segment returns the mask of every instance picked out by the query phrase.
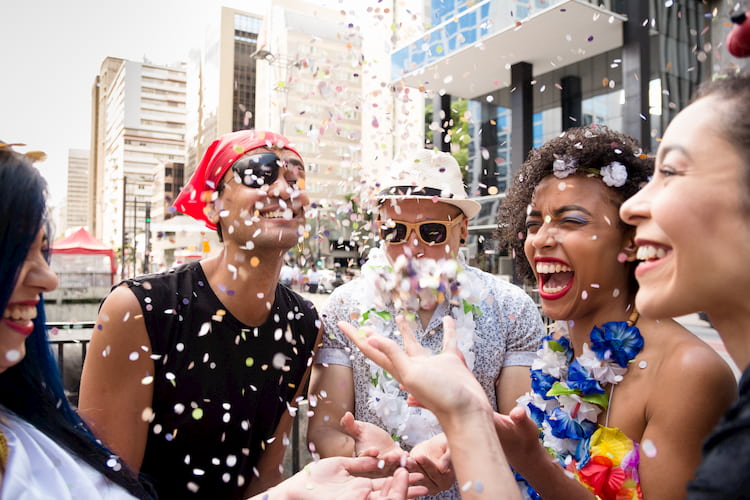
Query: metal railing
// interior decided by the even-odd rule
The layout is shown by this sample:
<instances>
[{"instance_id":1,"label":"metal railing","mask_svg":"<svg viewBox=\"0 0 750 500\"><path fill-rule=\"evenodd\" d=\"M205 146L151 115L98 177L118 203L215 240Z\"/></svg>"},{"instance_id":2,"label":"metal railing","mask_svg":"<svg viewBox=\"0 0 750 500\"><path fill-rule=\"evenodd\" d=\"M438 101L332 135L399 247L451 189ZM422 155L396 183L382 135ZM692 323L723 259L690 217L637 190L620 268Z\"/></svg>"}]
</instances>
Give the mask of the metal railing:
<instances>
[{"instance_id":1,"label":"metal railing","mask_svg":"<svg viewBox=\"0 0 750 500\"><path fill-rule=\"evenodd\" d=\"M56 357L66 394L72 405L77 406L79 393L81 370L86 356L91 334L95 326L95 322L46 322L49 329L49 342ZM284 461L284 470L290 471L289 475L299 472L300 468L312 459L307 449L306 440L307 419L308 409L306 402L302 402L299 406L297 414L294 419L290 433L290 445L287 449Z\"/></svg>"},{"instance_id":2,"label":"metal railing","mask_svg":"<svg viewBox=\"0 0 750 500\"><path fill-rule=\"evenodd\" d=\"M56 358L66 395L72 404L77 405L81 371L86 355L91 333L96 323L92 322L47 322L49 342Z\"/></svg>"}]
</instances>

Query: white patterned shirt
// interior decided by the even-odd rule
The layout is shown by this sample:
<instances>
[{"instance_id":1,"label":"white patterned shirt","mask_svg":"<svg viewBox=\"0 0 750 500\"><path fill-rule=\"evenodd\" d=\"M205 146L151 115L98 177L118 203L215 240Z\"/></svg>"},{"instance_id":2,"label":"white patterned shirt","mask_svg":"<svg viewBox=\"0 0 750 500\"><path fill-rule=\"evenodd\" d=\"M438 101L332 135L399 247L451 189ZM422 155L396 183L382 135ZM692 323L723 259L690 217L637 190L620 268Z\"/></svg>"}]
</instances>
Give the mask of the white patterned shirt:
<instances>
[{"instance_id":1,"label":"white patterned shirt","mask_svg":"<svg viewBox=\"0 0 750 500\"><path fill-rule=\"evenodd\" d=\"M475 326L475 340L473 350L476 355L473 372L486 394L492 406L497 409L495 384L504 366L530 366L545 331L538 309L532 299L520 288L495 276L470 266L465 266L464 271L470 274L472 279L480 280L483 288L489 291L483 303L479 304L482 314L474 316ZM323 309L321 316L325 331L315 362L321 364L333 364L351 367L353 371L355 419L387 428L379 417L369 406L370 370L366 359L336 325L341 320L358 326L357 319L367 286L363 286L362 278L357 278L335 289ZM442 318L451 311L448 302L444 301L437 306L427 328L423 329L418 321L414 334L421 344L436 353L442 350L443 333ZM394 319L385 323L385 329L381 334L392 338L402 345L401 336L393 333L398 331ZM431 498L442 499L461 499L455 484L454 487ZM405 399L407 394L401 390L401 396ZM409 449L408 445L401 443L403 449ZM394 315L396 311L388 310Z\"/></svg>"}]
</instances>

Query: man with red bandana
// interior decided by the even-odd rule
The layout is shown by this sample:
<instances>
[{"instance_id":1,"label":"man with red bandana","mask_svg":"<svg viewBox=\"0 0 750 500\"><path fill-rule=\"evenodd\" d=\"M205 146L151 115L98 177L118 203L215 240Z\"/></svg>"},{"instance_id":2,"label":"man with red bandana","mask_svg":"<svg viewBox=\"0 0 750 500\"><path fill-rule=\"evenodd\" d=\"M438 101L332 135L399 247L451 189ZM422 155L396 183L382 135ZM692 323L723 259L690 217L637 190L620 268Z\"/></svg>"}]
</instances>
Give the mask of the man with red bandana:
<instances>
[{"instance_id":1,"label":"man with red bandana","mask_svg":"<svg viewBox=\"0 0 750 500\"><path fill-rule=\"evenodd\" d=\"M211 144L190 180L174 203L176 209L217 230L223 246L219 254L163 273L132 278L114 287L101 306L81 381L80 411L100 438L135 470L143 471L153 482L162 498L243 498L266 489L283 479L280 469L296 397L304 386L320 327L317 313L310 303L277 281L287 251L301 239L305 225L304 208L310 203L304 189L305 173L303 160L285 137L269 132L246 130L225 135Z\"/></svg>"}]
</instances>

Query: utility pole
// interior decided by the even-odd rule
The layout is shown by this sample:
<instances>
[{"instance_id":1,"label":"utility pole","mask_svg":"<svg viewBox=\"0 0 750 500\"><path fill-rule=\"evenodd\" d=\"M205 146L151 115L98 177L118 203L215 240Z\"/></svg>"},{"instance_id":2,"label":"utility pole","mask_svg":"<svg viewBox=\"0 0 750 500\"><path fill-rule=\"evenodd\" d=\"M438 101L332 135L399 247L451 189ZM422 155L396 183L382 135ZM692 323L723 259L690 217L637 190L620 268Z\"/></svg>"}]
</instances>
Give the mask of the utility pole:
<instances>
[{"instance_id":1,"label":"utility pole","mask_svg":"<svg viewBox=\"0 0 750 500\"><path fill-rule=\"evenodd\" d=\"M146 274L150 273L150 254L151 246L150 233L151 218L150 214L151 202L146 200L145 209L145 236L144 255L143 268L142 272Z\"/></svg>"},{"instance_id":2,"label":"utility pole","mask_svg":"<svg viewBox=\"0 0 750 500\"><path fill-rule=\"evenodd\" d=\"M123 176L123 190L122 213L121 238L121 279L126 279L126 258L125 254L126 244L126 212L127 176Z\"/></svg>"},{"instance_id":3,"label":"utility pole","mask_svg":"<svg viewBox=\"0 0 750 500\"><path fill-rule=\"evenodd\" d=\"M134 195L133 206L134 207L133 214L133 236L132 255L133 275L137 274L137 251L137 243L136 241L138 225L137 223L138 217L138 204L137 195Z\"/></svg>"}]
</instances>

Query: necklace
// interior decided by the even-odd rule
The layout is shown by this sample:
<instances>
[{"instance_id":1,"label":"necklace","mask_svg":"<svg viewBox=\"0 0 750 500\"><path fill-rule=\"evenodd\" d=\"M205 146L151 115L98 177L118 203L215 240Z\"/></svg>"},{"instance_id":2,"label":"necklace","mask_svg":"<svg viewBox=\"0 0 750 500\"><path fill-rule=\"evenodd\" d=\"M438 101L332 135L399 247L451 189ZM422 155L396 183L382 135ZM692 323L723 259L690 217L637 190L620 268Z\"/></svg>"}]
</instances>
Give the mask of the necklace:
<instances>
[{"instance_id":1,"label":"necklace","mask_svg":"<svg viewBox=\"0 0 750 500\"><path fill-rule=\"evenodd\" d=\"M363 290L359 319L361 325L371 326L376 332L396 338L395 316L402 313L410 320L416 319L419 309L433 309L447 301L451 315L456 321L457 343L471 371L475 358L474 347L475 314L482 314L478 306L487 295L487 291L471 281L463 271L464 263L461 254L456 260L408 259L402 255L391 265L382 248L374 248L369 254L367 262L362 266ZM429 410L407 405L405 392L400 390L398 382L386 371L368 359L370 379L368 403L394 439L413 446L441 432L437 419Z\"/></svg>"},{"instance_id":2,"label":"necklace","mask_svg":"<svg viewBox=\"0 0 750 500\"><path fill-rule=\"evenodd\" d=\"M557 321L551 325L551 333L544 339L531 368L532 391L518 399L519 404L524 405L529 415L539 427L542 444L561 465L575 474L581 482L588 483L585 472L601 464L603 460L609 460L608 467L619 466L637 469L637 449L627 448L631 442L620 430L598 425L598 417L610 404L605 387L610 386L610 395L618 383L622 381L630 363L643 348L644 341L639 329L634 326L639 314L635 311L627 321L610 322L594 327L590 334L590 343L584 343L581 355L576 358L570 342L567 322ZM614 463L611 448L600 456L598 450L605 441L617 444L623 451ZM532 499L536 493L529 487L528 493Z\"/></svg>"}]
</instances>

